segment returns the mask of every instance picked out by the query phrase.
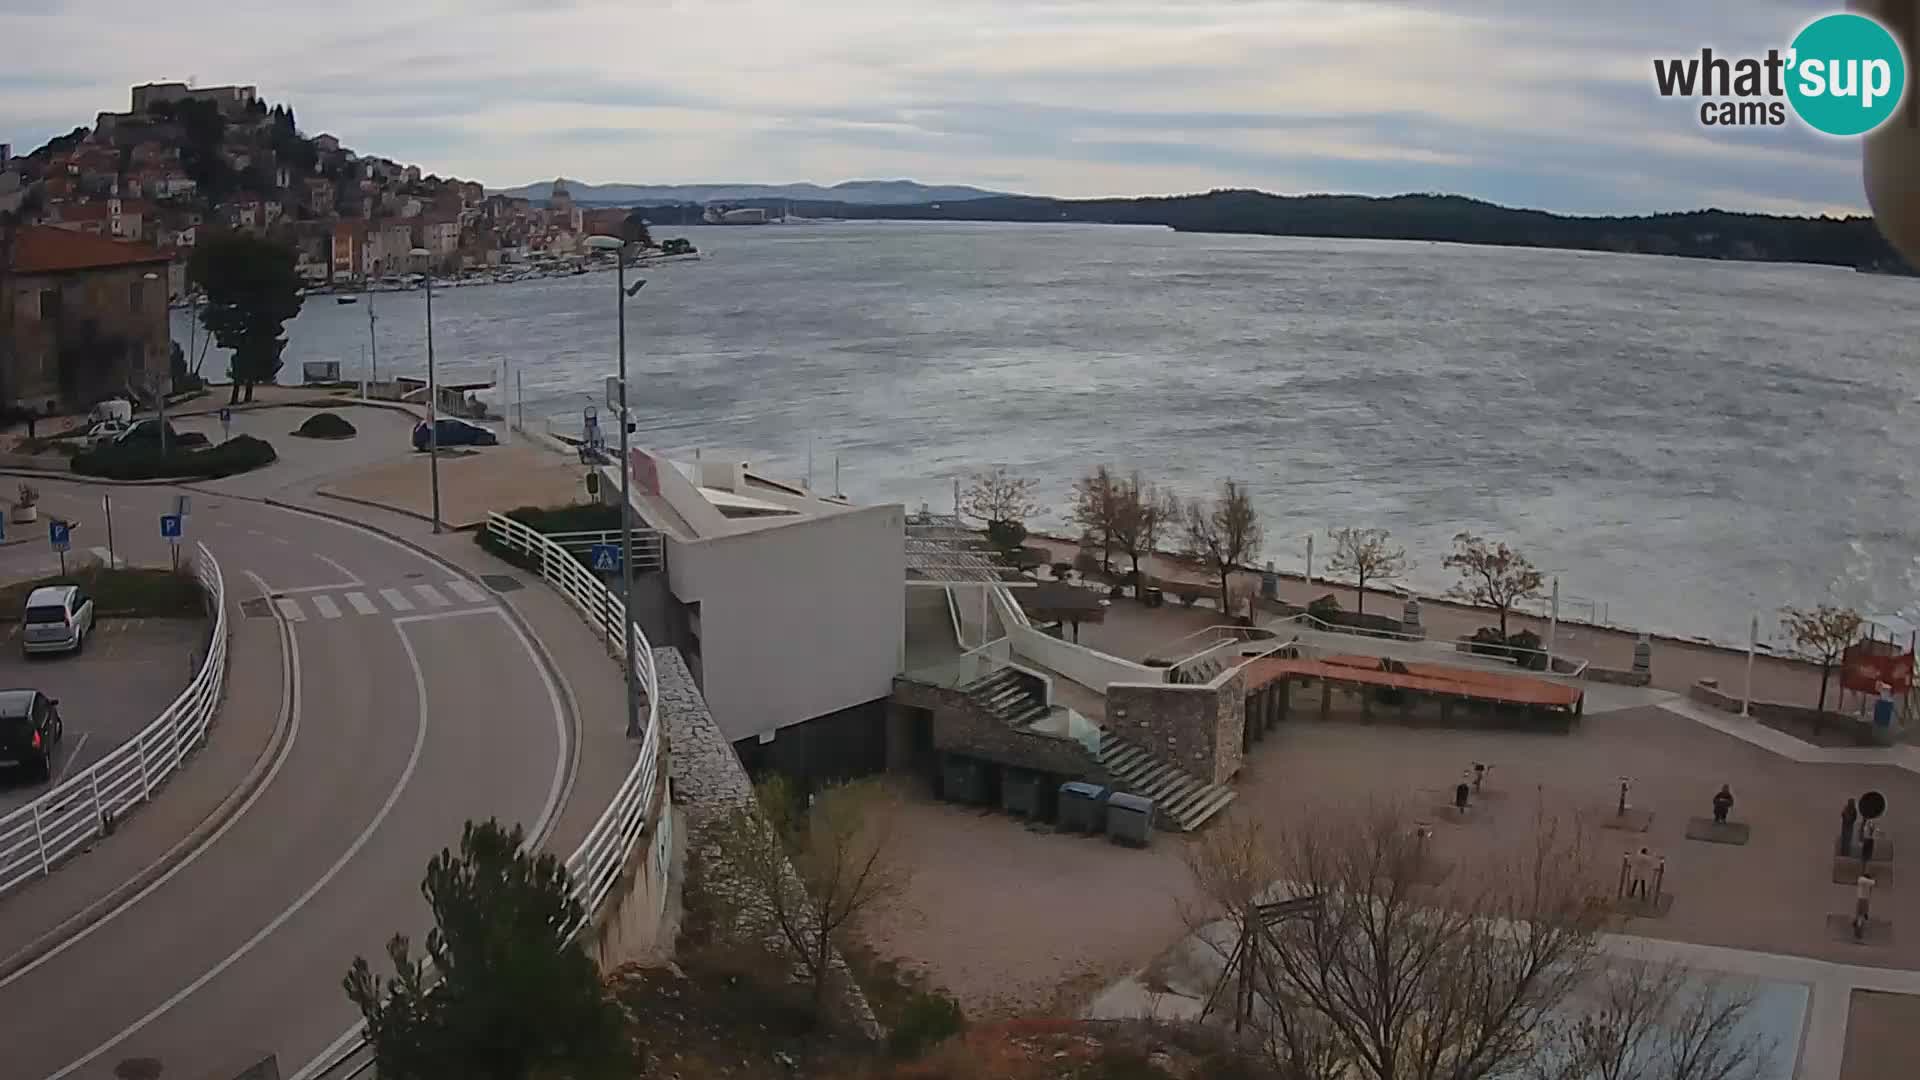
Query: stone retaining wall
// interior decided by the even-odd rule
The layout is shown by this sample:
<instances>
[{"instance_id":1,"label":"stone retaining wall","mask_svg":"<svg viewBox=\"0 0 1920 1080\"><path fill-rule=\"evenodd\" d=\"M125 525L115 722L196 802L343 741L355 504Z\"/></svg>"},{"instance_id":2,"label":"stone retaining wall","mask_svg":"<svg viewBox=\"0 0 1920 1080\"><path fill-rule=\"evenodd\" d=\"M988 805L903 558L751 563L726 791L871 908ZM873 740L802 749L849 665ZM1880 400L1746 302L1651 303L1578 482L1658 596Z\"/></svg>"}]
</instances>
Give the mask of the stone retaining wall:
<instances>
[{"instance_id":1,"label":"stone retaining wall","mask_svg":"<svg viewBox=\"0 0 1920 1080\"><path fill-rule=\"evenodd\" d=\"M749 775L712 717L678 649L660 648L654 650L660 712L671 751L670 772L675 817L686 834L687 857L700 860L704 882L720 894L740 887L737 882L729 884L728 871L712 840L712 831L740 808L758 808ZM841 1014L855 1030L875 1041L884 1036L869 1003L842 958L836 953L833 965L839 977L830 981ZM768 946L784 952L776 931L769 930Z\"/></svg>"},{"instance_id":2,"label":"stone retaining wall","mask_svg":"<svg viewBox=\"0 0 1920 1080\"><path fill-rule=\"evenodd\" d=\"M981 709L964 691L933 686L896 677L893 698L896 704L927 710L931 713L934 748L1012 767L1035 770L1076 779L1101 780L1105 777L1093 754L1074 739L1019 730Z\"/></svg>"}]
</instances>

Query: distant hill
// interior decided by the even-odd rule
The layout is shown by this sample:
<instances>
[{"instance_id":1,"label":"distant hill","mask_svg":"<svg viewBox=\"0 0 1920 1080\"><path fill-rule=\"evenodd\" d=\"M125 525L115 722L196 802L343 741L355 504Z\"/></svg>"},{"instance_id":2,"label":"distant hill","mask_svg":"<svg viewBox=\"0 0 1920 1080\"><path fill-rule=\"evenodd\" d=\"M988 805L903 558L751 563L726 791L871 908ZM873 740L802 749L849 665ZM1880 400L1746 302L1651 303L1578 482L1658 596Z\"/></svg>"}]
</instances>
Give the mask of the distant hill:
<instances>
[{"instance_id":1,"label":"distant hill","mask_svg":"<svg viewBox=\"0 0 1920 1080\"><path fill-rule=\"evenodd\" d=\"M900 205L1004 197L1004 193L963 186L924 185L910 180L852 180L829 186L807 183L785 184L719 184L649 185L614 183L597 185L568 180L566 185L576 202L627 205L652 205L773 200L815 201L871 205ZM543 182L499 191L505 195L543 201L550 197L553 183Z\"/></svg>"},{"instance_id":2,"label":"distant hill","mask_svg":"<svg viewBox=\"0 0 1920 1080\"><path fill-rule=\"evenodd\" d=\"M1879 234L1870 217L1793 217L1731 212L1715 209L1637 216L1571 216L1508 207L1455 195L1413 194L1385 197L1342 195L1281 196L1252 190L1218 190L1204 194L1161 197L1078 200L1007 196L906 205L852 205L793 201L795 216L861 219L1093 223L1159 225L1181 231L1408 240L1613 251L1709 258L1830 264L1886 273L1904 272L1904 265Z\"/></svg>"}]
</instances>

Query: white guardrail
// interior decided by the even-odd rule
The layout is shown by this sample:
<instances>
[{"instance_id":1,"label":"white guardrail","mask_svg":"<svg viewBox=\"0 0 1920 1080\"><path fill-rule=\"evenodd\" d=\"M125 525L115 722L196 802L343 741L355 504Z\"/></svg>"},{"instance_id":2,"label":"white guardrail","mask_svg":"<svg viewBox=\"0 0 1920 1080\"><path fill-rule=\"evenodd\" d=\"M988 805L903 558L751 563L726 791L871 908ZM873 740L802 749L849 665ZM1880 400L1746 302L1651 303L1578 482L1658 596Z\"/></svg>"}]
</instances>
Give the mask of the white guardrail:
<instances>
[{"instance_id":1,"label":"white guardrail","mask_svg":"<svg viewBox=\"0 0 1920 1080\"><path fill-rule=\"evenodd\" d=\"M657 681L651 646L638 625L634 625L636 675L647 696L644 734L639 758L582 842L565 862L575 895L591 920L619 879L620 872L644 832L655 790L660 742ZM565 596L603 639L614 656L621 657L625 646L618 629L624 612L622 602L566 548L535 529L502 514L490 512L486 526L489 535L503 545L536 561L542 578ZM323 1059L294 1074L294 1080L354 1080L370 1074L374 1064L362 1024L356 1024Z\"/></svg>"},{"instance_id":2,"label":"white guardrail","mask_svg":"<svg viewBox=\"0 0 1920 1080\"><path fill-rule=\"evenodd\" d=\"M147 726L127 742L88 767L67 777L43 796L0 818L0 895L51 871L57 862L110 830L114 825L149 797L203 739L222 695L227 655L227 624L223 578L218 564L204 544L199 544L193 571L205 590L213 624L204 660L186 689Z\"/></svg>"},{"instance_id":3,"label":"white guardrail","mask_svg":"<svg viewBox=\"0 0 1920 1080\"><path fill-rule=\"evenodd\" d=\"M656 676L651 647L640 627L634 624L636 675L646 694L645 731L638 760L582 843L565 861L577 898L590 916L598 910L645 829L655 789L660 739ZM563 546L517 520L490 512L486 527L495 540L538 561L542 578L568 598L619 658L625 648L619 629L625 612L620 599Z\"/></svg>"}]
</instances>

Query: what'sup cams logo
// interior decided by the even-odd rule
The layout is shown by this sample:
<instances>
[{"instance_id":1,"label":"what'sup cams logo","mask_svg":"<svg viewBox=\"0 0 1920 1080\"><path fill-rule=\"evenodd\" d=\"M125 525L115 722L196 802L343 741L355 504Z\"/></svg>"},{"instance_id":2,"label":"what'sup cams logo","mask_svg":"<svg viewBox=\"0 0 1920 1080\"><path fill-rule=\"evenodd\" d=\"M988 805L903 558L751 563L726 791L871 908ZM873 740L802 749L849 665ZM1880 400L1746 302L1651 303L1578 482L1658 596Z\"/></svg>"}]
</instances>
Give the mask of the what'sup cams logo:
<instances>
[{"instance_id":1,"label":"what'sup cams logo","mask_svg":"<svg viewBox=\"0 0 1920 1080\"><path fill-rule=\"evenodd\" d=\"M1778 126L1786 124L1789 110L1808 126L1829 136L1854 137L1872 132L1902 111L1913 124L1915 103L1908 94L1908 63L1897 37L1876 19L1853 12L1821 16L1801 29L1785 52L1770 48L1764 57L1723 57L1704 47L1697 57L1653 60L1655 83L1661 97L1699 98L1699 123L1713 127Z\"/></svg>"}]
</instances>

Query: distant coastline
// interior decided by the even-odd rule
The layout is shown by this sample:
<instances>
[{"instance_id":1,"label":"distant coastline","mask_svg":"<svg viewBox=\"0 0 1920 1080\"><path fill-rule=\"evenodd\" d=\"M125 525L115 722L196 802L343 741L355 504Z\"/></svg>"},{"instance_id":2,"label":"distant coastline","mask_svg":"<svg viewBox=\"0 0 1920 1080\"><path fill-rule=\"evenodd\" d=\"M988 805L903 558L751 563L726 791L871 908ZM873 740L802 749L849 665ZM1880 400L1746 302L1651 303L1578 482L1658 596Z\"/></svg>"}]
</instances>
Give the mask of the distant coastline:
<instances>
[{"instance_id":1,"label":"distant coastline","mask_svg":"<svg viewBox=\"0 0 1920 1080\"><path fill-rule=\"evenodd\" d=\"M1164 225L1177 231L1335 238L1405 240L1653 254L1705 259L1803 263L1847 267L1875 273L1910 275L1914 273L1883 240L1870 217L1794 217L1730 212L1716 209L1637 216L1574 216L1511 208L1462 196L1418 194L1384 197L1337 195L1280 196L1255 191L1227 190L1184 196L1075 200L1025 196L991 196L908 204L875 204L777 199L743 199L731 205L766 209L772 217L789 212L798 219L894 220ZM632 204L657 221L674 222L662 212L684 215L696 204L670 200Z\"/></svg>"}]
</instances>

